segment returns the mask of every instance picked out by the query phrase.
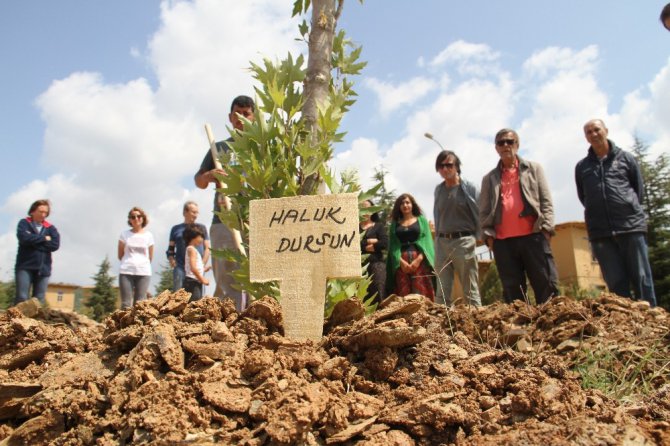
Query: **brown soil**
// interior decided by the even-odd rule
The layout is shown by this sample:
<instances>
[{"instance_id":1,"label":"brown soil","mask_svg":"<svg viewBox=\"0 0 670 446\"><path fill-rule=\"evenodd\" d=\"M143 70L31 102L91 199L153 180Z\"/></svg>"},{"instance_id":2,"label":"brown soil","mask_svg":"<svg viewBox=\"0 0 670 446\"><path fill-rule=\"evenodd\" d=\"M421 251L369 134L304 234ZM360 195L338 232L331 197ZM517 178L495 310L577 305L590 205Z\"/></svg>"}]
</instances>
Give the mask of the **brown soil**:
<instances>
[{"instance_id":1,"label":"brown soil","mask_svg":"<svg viewBox=\"0 0 670 446\"><path fill-rule=\"evenodd\" d=\"M479 309L460 307L448 311L417 296L391 297L371 316L363 317L356 301L340 303L327 327L328 333L319 344L283 338L280 306L270 298L262 299L238 316L231 301L208 299L188 304L188 293L166 293L126 311L117 311L101 325L75 315L43 310L33 304L23 304L0 315L0 445L117 445L122 444L189 445L229 444L254 445L323 444L396 445L540 445L612 445L655 444L670 445L670 317L666 311L609 295L583 302L559 297L538 308L524 304L497 304ZM654 360L642 361L636 371L640 388L625 404L597 390L584 390L574 366L584 362L588 352L609 352L616 366L626 368L636 359L665 357L665 370Z\"/></svg>"}]
</instances>

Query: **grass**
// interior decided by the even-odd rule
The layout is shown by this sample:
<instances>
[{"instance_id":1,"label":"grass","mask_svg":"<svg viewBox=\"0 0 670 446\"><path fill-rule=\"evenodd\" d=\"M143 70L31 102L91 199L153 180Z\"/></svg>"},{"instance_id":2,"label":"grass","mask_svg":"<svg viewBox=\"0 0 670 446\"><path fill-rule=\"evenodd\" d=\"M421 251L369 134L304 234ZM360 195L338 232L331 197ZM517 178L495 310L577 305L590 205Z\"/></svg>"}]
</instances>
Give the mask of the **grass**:
<instances>
[{"instance_id":1,"label":"grass","mask_svg":"<svg viewBox=\"0 0 670 446\"><path fill-rule=\"evenodd\" d=\"M586 389L596 389L608 396L620 401L633 401L659 388L664 384L670 382L670 352L667 346L663 346L663 341L659 340L648 349L617 351L606 347L596 350L585 350L581 352L581 356L576 359L574 368L580 375L582 379L582 387Z\"/></svg>"}]
</instances>

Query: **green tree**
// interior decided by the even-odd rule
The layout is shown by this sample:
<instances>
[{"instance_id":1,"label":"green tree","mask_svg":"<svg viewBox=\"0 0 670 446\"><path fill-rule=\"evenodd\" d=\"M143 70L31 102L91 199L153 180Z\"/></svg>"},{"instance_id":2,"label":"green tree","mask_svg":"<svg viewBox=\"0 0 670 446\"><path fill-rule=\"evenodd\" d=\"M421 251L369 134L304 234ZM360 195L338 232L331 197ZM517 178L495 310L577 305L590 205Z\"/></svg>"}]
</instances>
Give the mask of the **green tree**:
<instances>
[{"instance_id":1,"label":"green tree","mask_svg":"<svg viewBox=\"0 0 670 446\"><path fill-rule=\"evenodd\" d=\"M13 280L10 282L4 282L0 283L0 309L6 309L13 305L15 297L16 291L15 281Z\"/></svg>"},{"instance_id":2,"label":"green tree","mask_svg":"<svg viewBox=\"0 0 670 446\"><path fill-rule=\"evenodd\" d=\"M173 281L173 277L172 268L168 263L164 263L166 264L161 265L161 269L159 273L160 280L155 289L155 295L159 295L161 293L166 290L172 290L174 282Z\"/></svg>"},{"instance_id":3,"label":"green tree","mask_svg":"<svg viewBox=\"0 0 670 446\"><path fill-rule=\"evenodd\" d=\"M112 312L116 309L117 301L117 296L113 284L115 277L109 274L111 267L107 255L99 266L98 272L92 277L94 280L94 287L86 305L91 311L92 318L99 322L108 314Z\"/></svg>"},{"instance_id":4,"label":"green tree","mask_svg":"<svg viewBox=\"0 0 670 446\"><path fill-rule=\"evenodd\" d=\"M670 257L668 253L670 249L670 157L665 152L653 160L649 161L648 146L636 135L632 149L640 166L644 182L644 195L642 204L648 217L648 229L647 236L649 252L649 258L654 279L654 285L658 305L670 310Z\"/></svg>"},{"instance_id":5,"label":"green tree","mask_svg":"<svg viewBox=\"0 0 670 446\"><path fill-rule=\"evenodd\" d=\"M379 187L374 196L375 205L379 206L381 209L379 213L380 218L383 222L387 220L393 207L396 197L395 190L391 190L387 189L385 179L389 172L382 165L374 169L373 179Z\"/></svg>"}]
</instances>

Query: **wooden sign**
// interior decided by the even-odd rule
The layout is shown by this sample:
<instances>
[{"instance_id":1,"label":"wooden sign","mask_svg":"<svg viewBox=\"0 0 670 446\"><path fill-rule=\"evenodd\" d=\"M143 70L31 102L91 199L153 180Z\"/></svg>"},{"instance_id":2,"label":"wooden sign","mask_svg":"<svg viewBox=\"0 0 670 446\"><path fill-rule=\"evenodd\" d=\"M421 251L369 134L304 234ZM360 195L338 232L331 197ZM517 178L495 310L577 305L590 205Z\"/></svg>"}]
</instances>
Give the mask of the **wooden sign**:
<instances>
[{"instance_id":1,"label":"wooden sign","mask_svg":"<svg viewBox=\"0 0 670 446\"><path fill-rule=\"evenodd\" d=\"M275 280L280 283L280 301L283 313L285 336L297 339L310 339L317 340L322 337L326 286L327 278L361 277L361 259L357 193L346 194L302 196L250 201L250 226L249 245L250 257L250 277L253 282L261 282Z\"/></svg>"}]
</instances>

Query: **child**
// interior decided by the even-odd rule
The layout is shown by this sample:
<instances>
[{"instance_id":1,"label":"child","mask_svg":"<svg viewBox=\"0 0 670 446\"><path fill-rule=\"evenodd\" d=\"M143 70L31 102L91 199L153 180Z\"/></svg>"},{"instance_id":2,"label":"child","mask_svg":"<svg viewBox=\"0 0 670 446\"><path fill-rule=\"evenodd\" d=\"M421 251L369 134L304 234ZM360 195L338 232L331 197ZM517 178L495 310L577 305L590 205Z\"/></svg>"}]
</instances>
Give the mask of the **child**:
<instances>
[{"instance_id":1,"label":"child","mask_svg":"<svg viewBox=\"0 0 670 446\"><path fill-rule=\"evenodd\" d=\"M209 271L210 267L205 268L203 264L202 257L196 247L202 245L205 235L200 227L195 224L188 224L184 230L183 237L186 245L185 260L185 274L184 289L191 294L191 302L199 300L203 297L203 289L202 285L209 285L209 281L204 277L204 273Z\"/></svg>"}]
</instances>

